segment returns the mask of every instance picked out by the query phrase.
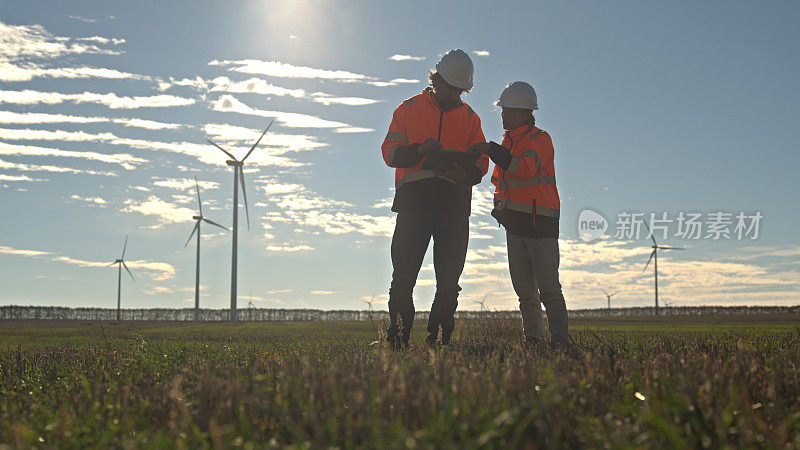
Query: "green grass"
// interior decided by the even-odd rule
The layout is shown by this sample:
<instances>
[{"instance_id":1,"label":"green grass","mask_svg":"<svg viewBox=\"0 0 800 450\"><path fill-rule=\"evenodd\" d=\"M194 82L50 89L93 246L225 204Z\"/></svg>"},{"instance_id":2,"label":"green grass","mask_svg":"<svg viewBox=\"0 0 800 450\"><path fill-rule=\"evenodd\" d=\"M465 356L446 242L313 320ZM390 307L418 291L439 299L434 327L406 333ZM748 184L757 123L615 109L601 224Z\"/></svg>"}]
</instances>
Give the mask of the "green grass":
<instances>
[{"instance_id":1,"label":"green grass","mask_svg":"<svg viewBox=\"0 0 800 450\"><path fill-rule=\"evenodd\" d=\"M20 448L39 447L340 447L433 448L692 447L800 447L800 329L797 316L762 316L745 321L731 317L573 320L574 347L569 353L522 346L519 322L510 320L459 321L453 347L431 352L422 345L422 326L416 332L412 350L392 353L382 342L381 324L366 322L203 324L168 323L0 322L0 443Z\"/></svg>"}]
</instances>

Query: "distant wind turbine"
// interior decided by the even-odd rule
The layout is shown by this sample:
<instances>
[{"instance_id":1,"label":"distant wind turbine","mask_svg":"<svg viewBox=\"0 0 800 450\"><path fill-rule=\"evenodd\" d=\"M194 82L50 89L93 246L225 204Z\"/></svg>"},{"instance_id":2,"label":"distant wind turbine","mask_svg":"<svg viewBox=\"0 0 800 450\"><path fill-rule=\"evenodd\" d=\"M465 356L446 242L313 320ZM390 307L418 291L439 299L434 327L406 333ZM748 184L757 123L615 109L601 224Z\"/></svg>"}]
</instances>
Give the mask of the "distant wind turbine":
<instances>
[{"instance_id":1,"label":"distant wind turbine","mask_svg":"<svg viewBox=\"0 0 800 450\"><path fill-rule=\"evenodd\" d=\"M474 302L476 303L474 304L480 305L480 311L483 312L487 310L487 309L485 306L485 304L487 296L485 295L481 301Z\"/></svg>"},{"instance_id":2,"label":"distant wind turbine","mask_svg":"<svg viewBox=\"0 0 800 450\"><path fill-rule=\"evenodd\" d=\"M361 300L368 305L368 309L371 314L373 311L373 309L374 297L369 300Z\"/></svg>"},{"instance_id":3,"label":"distant wind turbine","mask_svg":"<svg viewBox=\"0 0 800 450\"><path fill-rule=\"evenodd\" d=\"M272 125L274 121L271 121L264 131L245 156L240 161L229 152L210 140L206 140L231 158L226 163L234 168L233 214L232 239L232 266L231 289L231 300L230 321L233 322L237 321L237 262L238 240L238 186L241 185L246 211L247 222L249 230L249 212L247 202L243 171L243 165L245 161L251 154Z\"/></svg>"},{"instance_id":4,"label":"distant wind turbine","mask_svg":"<svg viewBox=\"0 0 800 450\"><path fill-rule=\"evenodd\" d=\"M608 309L611 309L610 301L611 297L612 297L618 293L618 291L613 292L615 293L610 294L604 289L601 288L605 294L607 298L608 304Z\"/></svg>"},{"instance_id":5,"label":"distant wind turbine","mask_svg":"<svg viewBox=\"0 0 800 450\"><path fill-rule=\"evenodd\" d=\"M118 264L118 291L116 320L120 322L121 312L121 270L123 266L135 283L135 280L131 272L125 263L124 258L127 246L128 236L126 236L121 257L108 265L107 267L113 266L114 264Z\"/></svg>"},{"instance_id":6,"label":"distant wind turbine","mask_svg":"<svg viewBox=\"0 0 800 450\"><path fill-rule=\"evenodd\" d=\"M656 241L652 232L650 232L649 228L646 223L643 222L653 242L652 249L653 249L647 262L642 272L646 271L646 270L651 260L654 260L654 270L655 278L654 276L655 296L655 314L658 315L659 313L658 288L658 274L657 255L659 249L664 250L685 250L684 248L680 248L665 246L659 246Z\"/></svg>"},{"instance_id":7,"label":"distant wind turbine","mask_svg":"<svg viewBox=\"0 0 800 450\"><path fill-rule=\"evenodd\" d=\"M196 223L184 247L186 247L191 240L193 235L197 233L196 242L196 271L195 294L195 308L194 321L199 322L199 302L200 284L199 280L200 276L200 254L201 232L201 222L205 221L210 224L214 225L228 231L227 228L219 224L208 219L203 216L199 185L196 176L195 178L199 211L199 215L192 216Z\"/></svg>"}]
</instances>

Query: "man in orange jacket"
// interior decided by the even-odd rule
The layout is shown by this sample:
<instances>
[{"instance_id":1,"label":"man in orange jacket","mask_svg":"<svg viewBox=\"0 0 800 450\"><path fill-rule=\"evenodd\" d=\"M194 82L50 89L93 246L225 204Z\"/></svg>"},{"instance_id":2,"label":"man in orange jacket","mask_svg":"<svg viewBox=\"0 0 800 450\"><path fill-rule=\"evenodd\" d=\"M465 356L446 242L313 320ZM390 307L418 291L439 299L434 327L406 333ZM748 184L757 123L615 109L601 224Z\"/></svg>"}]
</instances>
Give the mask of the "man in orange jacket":
<instances>
[{"instance_id":1,"label":"man in orange jacket","mask_svg":"<svg viewBox=\"0 0 800 450\"><path fill-rule=\"evenodd\" d=\"M534 88L528 83L518 81L508 85L495 105L502 107L502 121L505 132L502 144L492 142L476 144L469 150L489 155L495 165L492 180L496 187L492 215L506 228L509 266L513 287L519 298L525 337L531 343L538 343L541 315L541 303L545 304L553 346L563 348L569 345L567 312L558 273L559 261L558 237L559 233L560 201L556 185L553 144L548 133L536 127L533 111L538 109L538 100Z\"/></svg>"},{"instance_id":2,"label":"man in orange jacket","mask_svg":"<svg viewBox=\"0 0 800 450\"><path fill-rule=\"evenodd\" d=\"M434 241L433 255L436 280L436 291L428 322L426 343L432 346L437 342L440 328L442 345L448 343L454 328L454 318L460 286L458 282L464 266L467 249L472 186L479 183L488 170L488 156L482 155L475 165L444 167L428 170L421 168L428 154L442 149L466 152L474 144L485 141L479 118L470 107L460 100L461 93L470 91L473 85L473 63L463 50L451 50L443 56L429 76L430 87L396 107L387 135L381 147L385 164L395 169L395 194L392 210L397 213L396 225L391 244L391 255L393 270L389 296L390 325L387 330L387 339L393 349L408 347L414 318L413 289L430 240Z\"/></svg>"}]
</instances>

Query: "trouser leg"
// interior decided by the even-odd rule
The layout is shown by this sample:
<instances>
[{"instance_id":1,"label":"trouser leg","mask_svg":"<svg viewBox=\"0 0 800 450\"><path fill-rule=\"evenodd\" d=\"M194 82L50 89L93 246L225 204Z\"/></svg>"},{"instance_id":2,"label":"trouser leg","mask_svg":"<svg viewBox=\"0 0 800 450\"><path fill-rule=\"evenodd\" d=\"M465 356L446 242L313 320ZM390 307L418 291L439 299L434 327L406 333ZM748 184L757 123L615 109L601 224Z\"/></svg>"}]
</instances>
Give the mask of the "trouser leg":
<instances>
[{"instance_id":1,"label":"trouser leg","mask_svg":"<svg viewBox=\"0 0 800 450\"><path fill-rule=\"evenodd\" d=\"M467 215L447 214L440 214L437 219L437 223L433 233L434 245L434 264L436 279L436 291L427 328L429 338L435 341L440 325L442 330L442 343L447 345L454 329L454 316L458 303L457 299L461 288L458 283L464 267L468 244L469 232L469 221Z\"/></svg>"},{"instance_id":2,"label":"trouser leg","mask_svg":"<svg viewBox=\"0 0 800 450\"><path fill-rule=\"evenodd\" d=\"M557 238L526 238L528 249L539 286L541 301L546 309L552 342L556 345L569 345L567 311L558 272L560 258Z\"/></svg>"},{"instance_id":3,"label":"trouser leg","mask_svg":"<svg viewBox=\"0 0 800 450\"><path fill-rule=\"evenodd\" d=\"M390 318L390 324L387 333L391 340L399 336L406 345L409 341L414 318L415 310L413 302L413 289L433 231L434 219L431 214L403 212L397 214L396 223L391 245L391 255L393 270L388 303ZM402 328L398 322L398 315L402 323Z\"/></svg>"},{"instance_id":4,"label":"trouser leg","mask_svg":"<svg viewBox=\"0 0 800 450\"><path fill-rule=\"evenodd\" d=\"M518 297L523 326L523 331L526 338L536 340L543 340L543 330L541 306L538 283L526 242L525 238L507 232L507 242L509 269L513 287Z\"/></svg>"}]
</instances>

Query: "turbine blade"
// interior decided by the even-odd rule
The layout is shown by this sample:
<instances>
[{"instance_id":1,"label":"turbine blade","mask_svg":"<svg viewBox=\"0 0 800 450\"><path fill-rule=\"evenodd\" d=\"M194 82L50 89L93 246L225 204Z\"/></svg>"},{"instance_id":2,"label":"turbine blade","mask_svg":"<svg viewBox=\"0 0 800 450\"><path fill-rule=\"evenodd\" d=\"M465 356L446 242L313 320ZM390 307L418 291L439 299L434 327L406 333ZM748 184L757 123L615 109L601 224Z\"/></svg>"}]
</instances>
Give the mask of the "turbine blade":
<instances>
[{"instance_id":1,"label":"turbine blade","mask_svg":"<svg viewBox=\"0 0 800 450\"><path fill-rule=\"evenodd\" d=\"M655 246L657 246L658 245L655 239L653 234L648 227L646 222L642 221L643 226L644 225L648 232L649 236L652 240Z\"/></svg>"},{"instance_id":2,"label":"turbine blade","mask_svg":"<svg viewBox=\"0 0 800 450\"><path fill-rule=\"evenodd\" d=\"M114 264L118 264L117 263L116 261L111 263L107 266L105 267L110 267L114 265Z\"/></svg>"},{"instance_id":3,"label":"turbine blade","mask_svg":"<svg viewBox=\"0 0 800 450\"><path fill-rule=\"evenodd\" d=\"M135 278L133 276L131 272L127 266L124 261L121 261L122 264L131 277L134 282L135 282Z\"/></svg>"},{"instance_id":4,"label":"turbine blade","mask_svg":"<svg viewBox=\"0 0 800 450\"><path fill-rule=\"evenodd\" d=\"M609 295L608 293L605 289L601 288L601 290L605 293L603 294Z\"/></svg>"},{"instance_id":5,"label":"turbine blade","mask_svg":"<svg viewBox=\"0 0 800 450\"><path fill-rule=\"evenodd\" d=\"M200 221L198 220L192 231L184 246L184 247L188 246L188 244L191 240L194 234L198 229L199 227Z\"/></svg>"},{"instance_id":6,"label":"turbine blade","mask_svg":"<svg viewBox=\"0 0 800 450\"><path fill-rule=\"evenodd\" d=\"M229 152L218 145L212 141L208 139L207 138L207 142L208 142L223 152L232 159L236 161L237 161L235 157Z\"/></svg>"},{"instance_id":7,"label":"turbine blade","mask_svg":"<svg viewBox=\"0 0 800 450\"><path fill-rule=\"evenodd\" d=\"M612 297L618 293L618 291L615 291L615 292L609 295L609 297Z\"/></svg>"},{"instance_id":8,"label":"turbine blade","mask_svg":"<svg viewBox=\"0 0 800 450\"><path fill-rule=\"evenodd\" d=\"M274 120L272 120L262 134L248 152L242 159L241 162L244 162L250 155L254 150L256 147L260 142L260 141L270 128L274 122Z\"/></svg>"},{"instance_id":9,"label":"turbine blade","mask_svg":"<svg viewBox=\"0 0 800 450\"><path fill-rule=\"evenodd\" d=\"M249 216L249 212L246 193L244 177L243 172L243 166L239 166L239 178L242 190L243 198L246 210L247 226L250 230Z\"/></svg>"},{"instance_id":10,"label":"turbine blade","mask_svg":"<svg viewBox=\"0 0 800 450\"><path fill-rule=\"evenodd\" d=\"M202 210L202 204L201 202L199 185L196 175L194 178L196 183L196 189L198 201L199 211L200 214L198 215L202 216L203 215Z\"/></svg>"},{"instance_id":11,"label":"turbine blade","mask_svg":"<svg viewBox=\"0 0 800 450\"><path fill-rule=\"evenodd\" d=\"M229 229L213 221L204 217L203 216L202 220L210 224L214 225L223 229L227 231L229 231Z\"/></svg>"},{"instance_id":12,"label":"turbine blade","mask_svg":"<svg viewBox=\"0 0 800 450\"><path fill-rule=\"evenodd\" d=\"M123 249L122 256L120 259L124 259L125 254L127 245L128 237L128 235L126 235L126 236Z\"/></svg>"},{"instance_id":13,"label":"turbine blade","mask_svg":"<svg viewBox=\"0 0 800 450\"><path fill-rule=\"evenodd\" d=\"M653 258L656 253L657 250L655 248L651 253L650 257L648 260L645 267L644 266L643 272L646 271L647 267L648 267L649 263Z\"/></svg>"},{"instance_id":14,"label":"turbine blade","mask_svg":"<svg viewBox=\"0 0 800 450\"><path fill-rule=\"evenodd\" d=\"M685 248L681 248L665 246L658 246L659 249L663 249L680 250L685 250Z\"/></svg>"}]
</instances>

